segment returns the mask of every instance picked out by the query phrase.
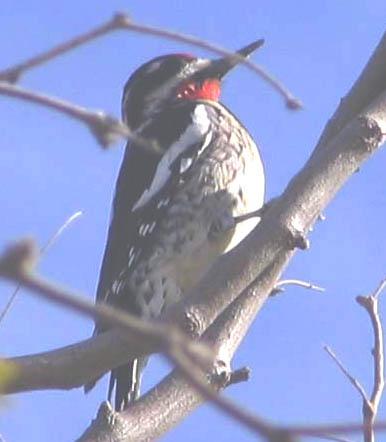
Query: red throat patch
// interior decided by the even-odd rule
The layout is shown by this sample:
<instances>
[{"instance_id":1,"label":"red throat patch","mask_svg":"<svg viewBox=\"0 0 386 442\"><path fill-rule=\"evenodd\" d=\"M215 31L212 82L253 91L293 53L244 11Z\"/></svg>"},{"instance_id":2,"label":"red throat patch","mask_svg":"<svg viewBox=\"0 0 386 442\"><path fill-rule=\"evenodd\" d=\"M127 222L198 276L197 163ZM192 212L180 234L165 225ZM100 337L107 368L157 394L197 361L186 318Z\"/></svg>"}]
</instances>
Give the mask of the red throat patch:
<instances>
[{"instance_id":1,"label":"red throat patch","mask_svg":"<svg viewBox=\"0 0 386 442\"><path fill-rule=\"evenodd\" d=\"M221 81L215 78L204 79L204 82L188 82L181 85L177 90L176 96L180 99L193 100L200 99L204 99L214 101L219 101L221 90Z\"/></svg>"}]
</instances>

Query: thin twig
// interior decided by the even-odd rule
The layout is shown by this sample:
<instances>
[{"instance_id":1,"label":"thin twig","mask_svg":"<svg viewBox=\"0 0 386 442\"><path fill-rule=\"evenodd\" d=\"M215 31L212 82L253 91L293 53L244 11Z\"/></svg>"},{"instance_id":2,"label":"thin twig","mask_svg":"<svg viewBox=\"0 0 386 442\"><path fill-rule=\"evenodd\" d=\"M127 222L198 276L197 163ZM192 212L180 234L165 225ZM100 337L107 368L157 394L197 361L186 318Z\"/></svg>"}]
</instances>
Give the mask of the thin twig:
<instances>
[{"instance_id":1,"label":"thin twig","mask_svg":"<svg viewBox=\"0 0 386 442\"><path fill-rule=\"evenodd\" d=\"M299 426L283 427L292 434L296 436L313 437L320 437L321 435L330 433L333 434L342 434L357 433L363 431L365 427L363 424L353 423L338 423L340 424L317 425L316 424L307 426ZM374 430L379 431L386 431L386 421L382 421L374 424Z\"/></svg>"},{"instance_id":2,"label":"thin twig","mask_svg":"<svg viewBox=\"0 0 386 442\"><path fill-rule=\"evenodd\" d=\"M370 317L374 334L374 347L372 352L374 360L374 381L372 394L369 400L363 387L358 380L351 375L329 346L325 345L324 348L331 357L336 363L344 374L360 394L362 398L363 404L362 408L363 414L363 430L365 442L375 442L374 431L374 423L385 384L384 375L383 331L378 309L378 305L379 295L386 286L386 280L383 280L373 294L368 296L358 296L356 300L358 304L365 308Z\"/></svg>"},{"instance_id":3,"label":"thin twig","mask_svg":"<svg viewBox=\"0 0 386 442\"><path fill-rule=\"evenodd\" d=\"M378 287L375 291L373 295L372 296L376 298L378 298L381 293L385 288L386 286L386 279L382 280Z\"/></svg>"},{"instance_id":4,"label":"thin twig","mask_svg":"<svg viewBox=\"0 0 386 442\"><path fill-rule=\"evenodd\" d=\"M0 94L36 103L55 110L85 123L101 145L106 147L120 139L129 137L136 140L136 138L123 123L101 111L92 111L70 102L51 96L38 92L32 91L0 80ZM142 139L141 143L146 142Z\"/></svg>"},{"instance_id":5,"label":"thin twig","mask_svg":"<svg viewBox=\"0 0 386 442\"><path fill-rule=\"evenodd\" d=\"M324 439L337 442L354 442L354 441L344 438L333 435L327 434L322 434L314 436L321 439Z\"/></svg>"},{"instance_id":6,"label":"thin twig","mask_svg":"<svg viewBox=\"0 0 386 442\"><path fill-rule=\"evenodd\" d=\"M8 313L20 289L20 285L17 285L11 296L8 301L0 315L0 323L2 323L2 322Z\"/></svg>"},{"instance_id":7,"label":"thin twig","mask_svg":"<svg viewBox=\"0 0 386 442\"><path fill-rule=\"evenodd\" d=\"M386 285L386 280L383 280L375 291L373 295L367 296L358 296L356 299L359 304L365 308L370 317L374 334L374 346L372 353L374 360L374 383L371 398L363 401L364 433L365 442L374 442L374 424L379 405L385 385L384 372L384 345L382 325L379 314L378 306L379 296Z\"/></svg>"},{"instance_id":8,"label":"thin twig","mask_svg":"<svg viewBox=\"0 0 386 442\"><path fill-rule=\"evenodd\" d=\"M185 43L208 50L221 55L226 56L238 57L235 53L201 39L191 36L151 26L137 24L132 21L128 15L121 13L117 13L108 21L64 43L58 45L36 56L4 70L0 72L0 80L11 82L17 82L21 75L28 70L38 66L62 54L78 47L110 32L117 30L127 30L149 35L152 35ZM301 102L275 78L261 67L248 60L241 57L239 61L261 77L274 87L274 88L285 100L287 107L291 109L297 109L301 107Z\"/></svg>"},{"instance_id":9,"label":"thin twig","mask_svg":"<svg viewBox=\"0 0 386 442\"><path fill-rule=\"evenodd\" d=\"M51 237L44 246L40 249L40 256L43 256L46 251L51 247L52 247L57 240L64 231L73 221L84 213L81 211L77 211L67 219ZM5 307L0 315L0 325L8 313L20 289L20 284L15 289L8 301Z\"/></svg>"},{"instance_id":10,"label":"thin twig","mask_svg":"<svg viewBox=\"0 0 386 442\"><path fill-rule=\"evenodd\" d=\"M316 285L309 282L296 279L288 279L286 280L282 280L277 283L275 287L275 289L276 289L285 285L296 285L304 288L321 292L325 292L325 288Z\"/></svg>"},{"instance_id":11,"label":"thin twig","mask_svg":"<svg viewBox=\"0 0 386 442\"><path fill-rule=\"evenodd\" d=\"M249 380L251 371L249 367L242 367L242 368L235 370L231 372L229 378L226 383L226 386L228 386L236 384L241 382L245 382Z\"/></svg>"},{"instance_id":12,"label":"thin twig","mask_svg":"<svg viewBox=\"0 0 386 442\"><path fill-rule=\"evenodd\" d=\"M40 252L40 256L44 255L56 242L63 233L70 225L70 224L78 218L83 215L83 211L77 211L65 220L65 221L49 239L46 243L41 249Z\"/></svg>"},{"instance_id":13,"label":"thin twig","mask_svg":"<svg viewBox=\"0 0 386 442\"><path fill-rule=\"evenodd\" d=\"M338 366L343 373L359 393L364 401L367 401L367 396L365 391L363 387L358 380L351 375L347 369L334 352L328 345L324 345L323 347L324 349Z\"/></svg>"}]
</instances>

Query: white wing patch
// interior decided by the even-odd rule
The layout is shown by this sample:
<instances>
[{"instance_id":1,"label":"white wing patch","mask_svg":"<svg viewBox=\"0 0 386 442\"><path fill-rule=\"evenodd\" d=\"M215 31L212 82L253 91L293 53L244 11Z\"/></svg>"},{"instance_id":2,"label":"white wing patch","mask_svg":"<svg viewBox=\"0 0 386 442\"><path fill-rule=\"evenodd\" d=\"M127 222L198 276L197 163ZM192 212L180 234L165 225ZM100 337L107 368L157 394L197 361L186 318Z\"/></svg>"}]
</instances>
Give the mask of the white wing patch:
<instances>
[{"instance_id":1,"label":"white wing patch","mask_svg":"<svg viewBox=\"0 0 386 442\"><path fill-rule=\"evenodd\" d=\"M157 209L161 209L163 206L167 206L169 204L170 200L170 198L164 198L159 201L157 205Z\"/></svg>"},{"instance_id":2,"label":"white wing patch","mask_svg":"<svg viewBox=\"0 0 386 442\"><path fill-rule=\"evenodd\" d=\"M154 221L150 223L144 223L140 225L138 231L139 235L144 237L148 234L151 234L153 231L156 225L156 221Z\"/></svg>"},{"instance_id":3,"label":"white wing patch","mask_svg":"<svg viewBox=\"0 0 386 442\"><path fill-rule=\"evenodd\" d=\"M187 170L188 170L191 165L193 161L193 159L191 158L183 158L181 159L180 168L180 174L182 174Z\"/></svg>"},{"instance_id":4,"label":"white wing patch","mask_svg":"<svg viewBox=\"0 0 386 442\"><path fill-rule=\"evenodd\" d=\"M161 159L158 165L152 181L150 187L146 189L137 202L133 205L133 211L143 206L164 186L171 175L171 171L170 167L173 163L186 149L202 140L208 132L210 126L210 122L204 104L200 104L195 109L192 118L192 122L181 135L178 140L175 141L165 153ZM186 160L180 164L185 171L190 166L191 161ZM204 144L200 151L202 151L210 143L210 139L206 136Z\"/></svg>"}]
</instances>

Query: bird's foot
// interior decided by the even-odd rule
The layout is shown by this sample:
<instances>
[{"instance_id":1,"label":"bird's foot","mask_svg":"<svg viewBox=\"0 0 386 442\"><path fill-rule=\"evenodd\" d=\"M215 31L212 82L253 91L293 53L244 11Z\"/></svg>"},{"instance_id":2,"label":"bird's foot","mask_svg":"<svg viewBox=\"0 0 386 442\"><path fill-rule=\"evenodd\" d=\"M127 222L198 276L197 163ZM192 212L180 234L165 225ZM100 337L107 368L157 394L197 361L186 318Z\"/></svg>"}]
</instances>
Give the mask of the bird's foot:
<instances>
[{"instance_id":1,"label":"bird's foot","mask_svg":"<svg viewBox=\"0 0 386 442\"><path fill-rule=\"evenodd\" d=\"M234 223L236 224L244 221L249 219L257 217L262 218L266 212L270 209L273 204L277 199L278 198L273 198L267 202L259 209L255 211L249 213L234 217Z\"/></svg>"},{"instance_id":2,"label":"bird's foot","mask_svg":"<svg viewBox=\"0 0 386 442\"><path fill-rule=\"evenodd\" d=\"M215 240L221 237L221 236L235 228L236 224L235 217L228 213L223 213L222 217L218 217L212 224L208 236L210 240Z\"/></svg>"}]
</instances>

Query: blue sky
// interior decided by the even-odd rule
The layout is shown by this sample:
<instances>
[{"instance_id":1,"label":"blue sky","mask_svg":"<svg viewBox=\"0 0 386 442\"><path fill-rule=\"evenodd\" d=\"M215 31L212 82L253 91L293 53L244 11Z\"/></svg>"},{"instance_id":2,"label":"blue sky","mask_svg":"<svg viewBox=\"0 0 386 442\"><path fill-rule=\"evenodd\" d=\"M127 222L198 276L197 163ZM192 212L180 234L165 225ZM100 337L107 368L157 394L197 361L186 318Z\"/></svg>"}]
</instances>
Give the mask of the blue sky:
<instances>
[{"instance_id":1,"label":"blue sky","mask_svg":"<svg viewBox=\"0 0 386 442\"><path fill-rule=\"evenodd\" d=\"M265 66L304 102L304 110L289 113L279 97L266 83L242 66L229 75L224 88L222 101L240 118L260 145L266 168L268 198L278 195L309 156L326 122L359 74L385 30L385 0L359 1L342 0L281 2L243 0L230 4L223 1L197 2L170 1L154 2L113 0L106 2L35 2L2 0L0 24L2 38L0 68L22 60L108 19L114 12L125 11L138 21L195 35L235 50L262 36L267 43L254 57L254 61ZM285 293L267 302L234 359L234 367L251 366L252 377L249 383L232 387L225 393L252 410L277 423L295 424L358 421L361 417L361 400L322 349L322 343L330 344L369 391L372 380L371 353L372 337L368 318L355 302L355 295L371 292L386 275L386 241L383 235L386 204L384 174L385 152L379 151L346 185L325 212L326 221L318 223L310 237L311 250L297 253L285 276L311 281L326 288L322 294L290 286ZM31 235L43 245L68 216L81 209L84 213L45 256L38 269L42 274L93 299L109 218L111 199L124 143L109 151L101 151L88 131L80 124L48 110L0 96L0 137L1 151L0 174L0 247L21 236ZM26 74L20 84L93 108L104 109L119 117L121 90L128 75L142 63L160 54L182 51L207 56L204 51L174 42L131 33L117 32ZM90 395L84 396L82 390L37 392L6 397L0 412L0 432L7 441L70 441L79 436L95 415L106 392L106 378ZM89 337L93 327L91 320L49 304L22 291L0 329L1 355L11 356L44 351ZM250 433L208 405L202 407L162 440L170 442L180 440L255 440ZM144 385L151 386L167 368L161 358L154 357L146 372ZM1 282L0 310L13 291L13 286ZM386 319L386 299L381 299L381 312ZM385 418L386 408L381 405L380 416Z\"/></svg>"}]
</instances>

